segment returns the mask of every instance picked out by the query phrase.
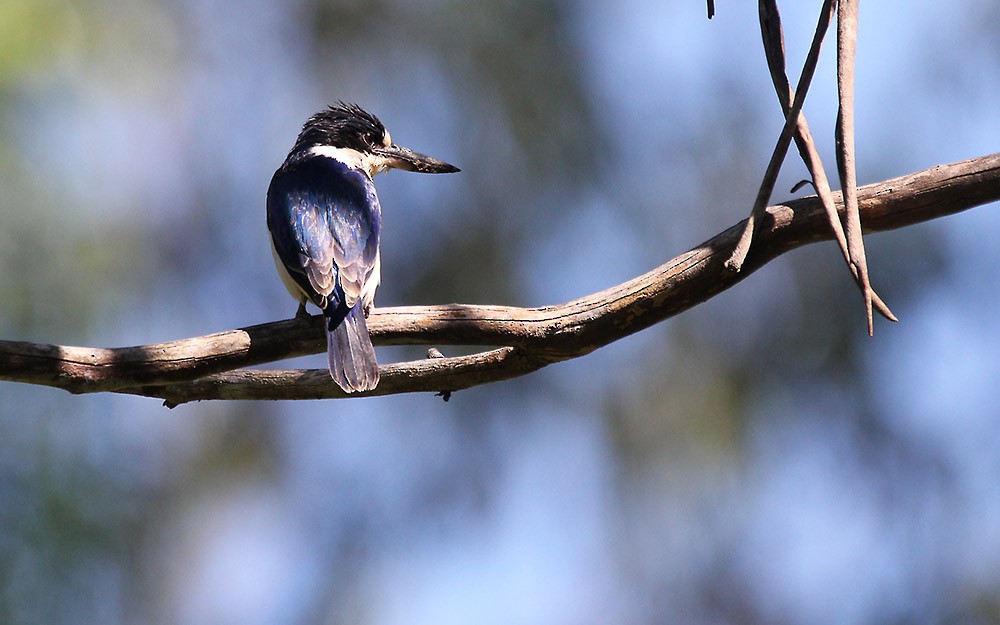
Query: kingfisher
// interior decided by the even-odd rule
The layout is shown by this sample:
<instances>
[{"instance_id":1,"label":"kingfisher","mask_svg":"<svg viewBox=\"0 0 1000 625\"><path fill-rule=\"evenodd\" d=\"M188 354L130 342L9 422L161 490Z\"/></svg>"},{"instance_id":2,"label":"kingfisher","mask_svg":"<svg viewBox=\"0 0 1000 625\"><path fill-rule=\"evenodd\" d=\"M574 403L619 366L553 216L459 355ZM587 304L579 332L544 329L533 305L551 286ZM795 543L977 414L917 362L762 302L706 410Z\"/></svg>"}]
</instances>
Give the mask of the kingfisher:
<instances>
[{"instance_id":1,"label":"kingfisher","mask_svg":"<svg viewBox=\"0 0 1000 625\"><path fill-rule=\"evenodd\" d=\"M346 393L374 390L379 380L378 363L366 323L380 279L380 255L381 207L372 179L375 175L393 168L424 173L448 173L460 171L457 167L393 143L388 131L377 117L354 104L340 102L312 116L305 123L287 157L274 174L267 193L266 210L274 260L285 287L300 304L296 316L306 315L305 304L310 301L323 312L330 375Z\"/></svg>"}]
</instances>

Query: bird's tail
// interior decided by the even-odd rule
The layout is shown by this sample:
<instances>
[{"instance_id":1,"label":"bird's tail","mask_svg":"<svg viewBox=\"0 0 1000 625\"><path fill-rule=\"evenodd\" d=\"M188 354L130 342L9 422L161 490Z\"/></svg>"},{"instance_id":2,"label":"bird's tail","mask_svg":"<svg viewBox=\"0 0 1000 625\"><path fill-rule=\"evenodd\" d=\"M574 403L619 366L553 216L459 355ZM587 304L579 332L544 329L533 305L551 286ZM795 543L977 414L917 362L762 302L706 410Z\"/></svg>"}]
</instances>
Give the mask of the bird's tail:
<instances>
[{"instance_id":1,"label":"bird's tail","mask_svg":"<svg viewBox=\"0 0 1000 625\"><path fill-rule=\"evenodd\" d=\"M369 334L360 298L355 306L344 314L344 307L325 311L329 369L333 380L347 393L374 390L379 380L379 370L374 349Z\"/></svg>"}]
</instances>

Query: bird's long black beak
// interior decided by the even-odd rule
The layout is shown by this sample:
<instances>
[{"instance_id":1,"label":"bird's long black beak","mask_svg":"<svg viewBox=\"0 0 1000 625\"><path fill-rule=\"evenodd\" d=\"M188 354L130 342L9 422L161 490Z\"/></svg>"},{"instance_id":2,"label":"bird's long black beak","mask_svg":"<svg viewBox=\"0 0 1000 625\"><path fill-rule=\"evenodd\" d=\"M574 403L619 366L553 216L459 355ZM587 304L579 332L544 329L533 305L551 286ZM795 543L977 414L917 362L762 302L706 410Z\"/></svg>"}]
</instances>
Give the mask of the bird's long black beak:
<instances>
[{"instance_id":1,"label":"bird's long black beak","mask_svg":"<svg viewBox=\"0 0 1000 625\"><path fill-rule=\"evenodd\" d=\"M384 157L388 166L409 171L424 173L450 173L459 172L460 169L450 164L427 155L422 154L401 146L393 145L387 147L374 149L374 153Z\"/></svg>"}]
</instances>

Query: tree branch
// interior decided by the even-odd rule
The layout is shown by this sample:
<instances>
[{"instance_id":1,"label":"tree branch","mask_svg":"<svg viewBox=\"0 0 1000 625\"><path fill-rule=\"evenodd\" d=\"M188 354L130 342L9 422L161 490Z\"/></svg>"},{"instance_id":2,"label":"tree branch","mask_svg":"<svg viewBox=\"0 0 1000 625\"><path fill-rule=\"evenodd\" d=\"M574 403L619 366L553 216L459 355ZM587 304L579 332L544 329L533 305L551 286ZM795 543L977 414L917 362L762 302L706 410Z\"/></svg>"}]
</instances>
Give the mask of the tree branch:
<instances>
[{"instance_id":1,"label":"tree branch","mask_svg":"<svg viewBox=\"0 0 1000 625\"><path fill-rule=\"evenodd\" d=\"M788 250L832 237L822 205L816 195L769 207L758 225L754 244L739 274L724 268L745 226L745 220L650 272L606 290L560 305L536 308L471 305L383 308L374 310L368 324L376 345L422 344L506 346L469 356L438 358L383 366L381 383L371 394L379 395L423 391L451 391L523 375L554 362L582 356L602 346L646 328L690 308L741 281L758 268ZM201 399L310 399L345 396L324 370L302 371L231 370L292 357L322 352L326 348L319 317L275 322L168 343L112 349L48 345L0 340L0 380L49 385L76 393L111 391L162 398L170 405ZM1000 199L1000 157L999 153L933 168L858 189L859 210L866 231L891 230L947 215ZM838 210L844 210L840 193L835 194Z\"/></svg>"}]
</instances>

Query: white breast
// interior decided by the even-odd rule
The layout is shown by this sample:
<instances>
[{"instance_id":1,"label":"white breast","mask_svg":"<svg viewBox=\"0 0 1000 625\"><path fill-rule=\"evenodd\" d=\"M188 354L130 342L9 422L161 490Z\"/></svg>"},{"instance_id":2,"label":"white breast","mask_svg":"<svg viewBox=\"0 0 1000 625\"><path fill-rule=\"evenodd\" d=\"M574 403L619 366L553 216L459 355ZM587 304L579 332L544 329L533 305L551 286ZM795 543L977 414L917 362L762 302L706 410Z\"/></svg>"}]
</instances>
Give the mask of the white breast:
<instances>
[{"instance_id":1,"label":"white breast","mask_svg":"<svg viewBox=\"0 0 1000 625\"><path fill-rule=\"evenodd\" d=\"M373 307L375 293L380 283L380 253L377 252L371 274L365 282L360 295L364 309L368 310Z\"/></svg>"},{"instance_id":2,"label":"white breast","mask_svg":"<svg viewBox=\"0 0 1000 625\"><path fill-rule=\"evenodd\" d=\"M308 301L308 296L293 279L286 269L277 252L272 239L271 246L272 256L280 278L285 287L288 291L297 301L302 302Z\"/></svg>"}]
</instances>

